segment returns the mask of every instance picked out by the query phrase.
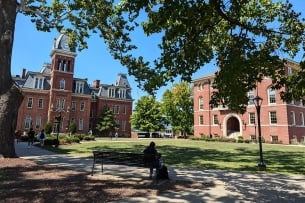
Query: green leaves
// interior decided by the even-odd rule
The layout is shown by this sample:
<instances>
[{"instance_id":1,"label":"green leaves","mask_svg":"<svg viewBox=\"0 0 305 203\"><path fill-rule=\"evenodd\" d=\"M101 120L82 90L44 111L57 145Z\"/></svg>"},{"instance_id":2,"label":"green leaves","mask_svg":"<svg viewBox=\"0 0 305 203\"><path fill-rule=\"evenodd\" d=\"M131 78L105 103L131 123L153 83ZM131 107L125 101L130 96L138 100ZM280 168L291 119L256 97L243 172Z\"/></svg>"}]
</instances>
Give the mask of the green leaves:
<instances>
[{"instance_id":1,"label":"green leaves","mask_svg":"<svg viewBox=\"0 0 305 203\"><path fill-rule=\"evenodd\" d=\"M182 82L173 85L172 89L168 90L163 94L161 108L162 106L162 111L168 123L170 123L173 128L176 131L182 132L182 134L189 133L192 131L193 121L193 92L191 86L186 82Z\"/></svg>"},{"instance_id":2,"label":"green leaves","mask_svg":"<svg viewBox=\"0 0 305 203\"><path fill-rule=\"evenodd\" d=\"M293 57L299 52L301 48L305 49L305 25L304 20L300 19L300 14L292 10L292 5L288 2L264 0L257 0L237 1L233 0L185 1L157 0L122 0L118 1L108 0L91 1L77 0L72 1L54 0L49 6L45 0L37 0L35 1L22 1L20 12L31 17L39 30L48 31L54 28L60 31L64 28L70 37L70 47L76 47L80 50L87 48L86 40L92 33L98 33L108 46L109 51L115 60L119 60L128 70L129 74L135 76L139 86L150 94L154 94L158 88L165 85L179 77L186 81L190 82L194 73L216 58L220 69L215 80L215 86L219 91L213 96L215 104L221 101L232 107L236 111L243 110L247 103L245 95L249 90L254 88L261 79L261 75L272 77L277 88L283 87L285 80L281 70L283 63L279 62L279 56L288 55ZM147 53L136 54L134 50L143 45L134 43L133 32L140 32L146 37L158 35L160 39L157 45L161 52L152 60L145 60ZM228 80L234 76L235 82Z\"/></svg>"},{"instance_id":3,"label":"green leaves","mask_svg":"<svg viewBox=\"0 0 305 203\"><path fill-rule=\"evenodd\" d=\"M111 111L107 105L105 105L99 117L99 120L97 124L96 125L96 129L101 132L103 133L107 133L105 134L108 135L108 133L113 131L117 128L119 127L118 123L117 123L112 111Z\"/></svg>"},{"instance_id":4,"label":"green leaves","mask_svg":"<svg viewBox=\"0 0 305 203\"><path fill-rule=\"evenodd\" d=\"M149 132L153 131L158 131L163 128L163 118L160 106L160 103L156 101L155 97L151 96L142 96L136 103L135 109L134 112L131 117L131 123L135 129Z\"/></svg>"}]
</instances>

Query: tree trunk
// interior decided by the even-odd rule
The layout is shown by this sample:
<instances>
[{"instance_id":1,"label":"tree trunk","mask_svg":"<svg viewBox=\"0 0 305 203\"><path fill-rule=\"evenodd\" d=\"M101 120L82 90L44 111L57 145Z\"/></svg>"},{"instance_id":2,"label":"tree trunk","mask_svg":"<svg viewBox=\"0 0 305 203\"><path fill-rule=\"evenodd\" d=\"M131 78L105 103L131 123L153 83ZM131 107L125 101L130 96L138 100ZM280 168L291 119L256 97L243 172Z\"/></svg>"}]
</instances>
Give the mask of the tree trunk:
<instances>
[{"instance_id":1,"label":"tree trunk","mask_svg":"<svg viewBox=\"0 0 305 203\"><path fill-rule=\"evenodd\" d=\"M1 50L0 57L0 156L5 157L16 157L14 145L14 133L17 121L18 109L22 101L23 96L20 90L17 86L12 79L11 74L11 59L13 44L15 23L17 12L17 5L16 0L0 0L0 52Z\"/></svg>"}]
</instances>

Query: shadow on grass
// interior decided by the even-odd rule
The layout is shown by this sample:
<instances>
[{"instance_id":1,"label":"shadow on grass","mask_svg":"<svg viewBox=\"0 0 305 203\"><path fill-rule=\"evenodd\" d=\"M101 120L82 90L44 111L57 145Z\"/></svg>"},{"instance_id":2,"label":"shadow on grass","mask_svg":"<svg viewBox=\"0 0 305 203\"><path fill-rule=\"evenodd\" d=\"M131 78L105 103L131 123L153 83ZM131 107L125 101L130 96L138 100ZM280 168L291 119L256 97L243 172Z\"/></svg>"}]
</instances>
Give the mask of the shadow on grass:
<instances>
[{"instance_id":1,"label":"shadow on grass","mask_svg":"<svg viewBox=\"0 0 305 203\"><path fill-rule=\"evenodd\" d=\"M216 148L213 149L209 148L189 146L180 146L168 144L160 144L157 147L158 152L162 153L162 156L166 165L187 167L196 168L213 169L237 171L250 171L255 172L259 171L258 166L257 166L259 162L258 145L251 146L250 144L238 145L236 146L229 143L222 143L218 149ZM273 148L265 151L264 156L265 163L267 166L266 172L275 173L305 174L305 166L304 151L294 151L274 150ZM47 148L57 153L72 154L70 153L82 154L86 154L86 157L92 157L92 150L108 150L132 152L142 152L146 146L145 143L140 142L120 143L115 141L110 144L96 143L89 143L87 147L72 148Z\"/></svg>"}]
</instances>

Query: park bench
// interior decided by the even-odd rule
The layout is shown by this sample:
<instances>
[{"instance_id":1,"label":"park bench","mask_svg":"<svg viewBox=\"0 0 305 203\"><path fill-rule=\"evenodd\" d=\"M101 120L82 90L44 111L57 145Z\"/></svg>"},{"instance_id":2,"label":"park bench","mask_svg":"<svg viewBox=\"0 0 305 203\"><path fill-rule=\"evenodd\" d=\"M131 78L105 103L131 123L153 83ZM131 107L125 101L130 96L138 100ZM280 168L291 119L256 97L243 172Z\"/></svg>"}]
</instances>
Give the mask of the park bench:
<instances>
[{"instance_id":1,"label":"park bench","mask_svg":"<svg viewBox=\"0 0 305 203\"><path fill-rule=\"evenodd\" d=\"M104 169L104 164L124 165L125 166L143 167L148 168L152 165L151 164L147 164L144 160L144 154L142 153L126 152L122 152L106 150L96 150L94 151L93 152L93 160L92 171L91 175L93 176L94 171L96 163L97 164L101 164L101 169L102 173ZM153 167L156 168L156 166Z\"/></svg>"}]
</instances>

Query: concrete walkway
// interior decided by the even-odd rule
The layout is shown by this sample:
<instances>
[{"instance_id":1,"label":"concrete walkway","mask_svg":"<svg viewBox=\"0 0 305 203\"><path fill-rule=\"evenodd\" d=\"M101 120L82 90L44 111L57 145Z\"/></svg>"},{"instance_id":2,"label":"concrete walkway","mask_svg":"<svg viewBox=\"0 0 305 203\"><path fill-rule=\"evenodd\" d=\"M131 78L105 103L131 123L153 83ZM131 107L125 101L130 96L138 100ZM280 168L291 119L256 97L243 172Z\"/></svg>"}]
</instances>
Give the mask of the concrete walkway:
<instances>
[{"instance_id":1,"label":"concrete walkway","mask_svg":"<svg viewBox=\"0 0 305 203\"><path fill-rule=\"evenodd\" d=\"M171 179L178 180L190 180L198 182L210 183L214 186L203 188L185 188L185 191L176 193L172 192L163 194L156 196L141 197L118 201L116 203L138 203L142 202L155 203L163 202L188 203L219 203L223 202L228 203L248 203L253 202L257 203L261 202L276 203L305 203L305 176L297 175L284 175L261 173L230 172L215 170L190 169L182 168L176 168L169 167L169 175ZM78 158L66 155L58 154L36 147L28 148L27 143L19 143L15 145L17 155L21 158L27 159L42 163L64 167L75 170L85 171L90 175L92 167L92 159ZM139 168L122 167L114 165L105 165L103 174L129 176L141 176L147 179L147 169ZM101 173L98 165L95 170L95 174L100 175Z\"/></svg>"}]
</instances>

